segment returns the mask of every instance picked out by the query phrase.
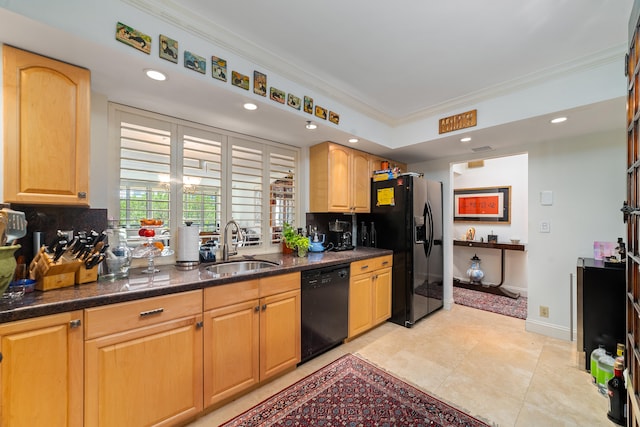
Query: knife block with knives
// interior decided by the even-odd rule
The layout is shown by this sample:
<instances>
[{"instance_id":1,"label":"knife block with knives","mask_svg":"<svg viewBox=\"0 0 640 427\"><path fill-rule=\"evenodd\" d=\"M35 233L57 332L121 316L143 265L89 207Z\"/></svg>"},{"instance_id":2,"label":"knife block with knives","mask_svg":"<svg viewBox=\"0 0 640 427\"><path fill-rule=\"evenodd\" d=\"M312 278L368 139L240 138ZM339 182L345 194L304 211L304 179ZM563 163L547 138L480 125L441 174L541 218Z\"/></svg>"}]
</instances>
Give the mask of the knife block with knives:
<instances>
[{"instance_id":1,"label":"knife block with knives","mask_svg":"<svg viewBox=\"0 0 640 427\"><path fill-rule=\"evenodd\" d=\"M29 266L29 277L37 281L35 289L43 291L97 281L98 275L97 265L104 259L104 251L108 246L102 241L106 235L93 232L92 236L87 237L86 233L69 244L62 236L58 236L57 240L47 247L42 246Z\"/></svg>"}]
</instances>

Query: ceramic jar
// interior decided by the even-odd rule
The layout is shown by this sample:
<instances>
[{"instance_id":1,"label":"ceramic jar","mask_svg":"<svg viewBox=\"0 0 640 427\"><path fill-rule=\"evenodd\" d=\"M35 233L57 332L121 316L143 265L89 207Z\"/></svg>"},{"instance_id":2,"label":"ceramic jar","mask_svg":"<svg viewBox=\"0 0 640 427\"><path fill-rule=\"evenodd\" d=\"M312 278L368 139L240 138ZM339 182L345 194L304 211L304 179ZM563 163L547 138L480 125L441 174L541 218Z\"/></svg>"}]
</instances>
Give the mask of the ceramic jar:
<instances>
[{"instance_id":1,"label":"ceramic jar","mask_svg":"<svg viewBox=\"0 0 640 427\"><path fill-rule=\"evenodd\" d=\"M480 265L481 259L474 254L474 257L471 258L471 265L467 272L468 277L470 282L476 284L480 284L484 276L484 272L480 269Z\"/></svg>"},{"instance_id":2,"label":"ceramic jar","mask_svg":"<svg viewBox=\"0 0 640 427\"><path fill-rule=\"evenodd\" d=\"M14 254L22 245L13 245L11 246L0 246L0 295L4 293L8 287L14 275L17 264Z\"/></svg>"}]
</instances>

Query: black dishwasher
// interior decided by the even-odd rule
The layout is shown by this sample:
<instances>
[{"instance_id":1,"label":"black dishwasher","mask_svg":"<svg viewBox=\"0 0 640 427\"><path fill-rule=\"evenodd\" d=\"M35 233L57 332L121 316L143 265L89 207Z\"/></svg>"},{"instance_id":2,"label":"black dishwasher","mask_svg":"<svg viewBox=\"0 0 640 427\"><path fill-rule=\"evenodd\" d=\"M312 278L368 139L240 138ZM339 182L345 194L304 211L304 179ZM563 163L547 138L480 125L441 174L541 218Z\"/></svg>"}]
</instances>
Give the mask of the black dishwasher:
<instances>
[{"instance_id":1,"label":"black dishwasher","mask_svg":"<svg viewBox=\"0 0 640 427\"><path fill-rule=\"evenodd\" d=\"M348 334L348 315L349 281L350 272L349 265L346 264L305 271L301 273L301 364L322 353L342 343Z\"/></svg>"}]
</instances>

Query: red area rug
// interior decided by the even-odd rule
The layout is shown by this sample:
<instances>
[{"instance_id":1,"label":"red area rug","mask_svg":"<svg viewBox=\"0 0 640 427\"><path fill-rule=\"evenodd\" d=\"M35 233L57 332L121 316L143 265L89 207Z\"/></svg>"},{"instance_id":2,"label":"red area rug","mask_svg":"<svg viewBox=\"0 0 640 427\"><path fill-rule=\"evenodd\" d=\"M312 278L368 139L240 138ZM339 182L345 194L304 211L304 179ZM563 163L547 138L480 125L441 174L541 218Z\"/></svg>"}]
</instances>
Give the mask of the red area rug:
<instances>
[{"instance_id":1,"label":"red area rug","mask_svg":"<svg viewBox=\"0 0 640 427\"><path fill-rule=\"evenodd\" d=\"M496 313L522 319L526 319L527 315L527 298L522 296L515 299L507 297L468 289L455 286L453 288L453 297L454 303Z\"/></svg>"},{"instance_id":2,"label":"red area rug","mask_svg":"<svg viewBox=\"0 0 640 427\"><path fill-rule=\"evenodd\" d=\"M487 426L489 425L423 392L356 356L348 354L333 362L268 399L223 425L223 427L294 426L419 426L466 427Z\"/></svg>"}]
</instances>

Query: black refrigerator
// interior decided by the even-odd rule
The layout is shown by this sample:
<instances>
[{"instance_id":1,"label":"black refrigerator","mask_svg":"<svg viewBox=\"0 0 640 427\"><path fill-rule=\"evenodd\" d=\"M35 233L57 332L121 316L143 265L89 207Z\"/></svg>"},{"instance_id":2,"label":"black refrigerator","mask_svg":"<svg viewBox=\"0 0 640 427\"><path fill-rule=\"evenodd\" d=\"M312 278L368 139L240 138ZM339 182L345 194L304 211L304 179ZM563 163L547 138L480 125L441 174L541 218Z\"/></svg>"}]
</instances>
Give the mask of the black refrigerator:
<instances>
[{"instance_id":1,"label":"black refrigerator","mask_svg":"<svg viewBox=\"0 0 640 427\"><path fill-rule=\"evenodd\" d=\"M411 328L415 322L429 314L443 307L443 259L442 182L427 180L416 174L407 174L391 180L372 182L370 220L375 222L377 247L393 250L392 296L392 316L390 321Z\"/></svg>"}]
</instances>

